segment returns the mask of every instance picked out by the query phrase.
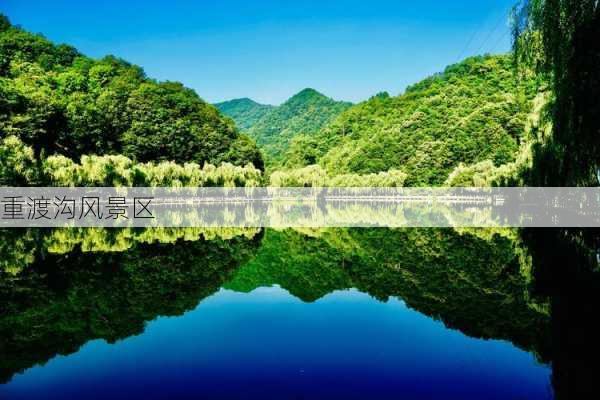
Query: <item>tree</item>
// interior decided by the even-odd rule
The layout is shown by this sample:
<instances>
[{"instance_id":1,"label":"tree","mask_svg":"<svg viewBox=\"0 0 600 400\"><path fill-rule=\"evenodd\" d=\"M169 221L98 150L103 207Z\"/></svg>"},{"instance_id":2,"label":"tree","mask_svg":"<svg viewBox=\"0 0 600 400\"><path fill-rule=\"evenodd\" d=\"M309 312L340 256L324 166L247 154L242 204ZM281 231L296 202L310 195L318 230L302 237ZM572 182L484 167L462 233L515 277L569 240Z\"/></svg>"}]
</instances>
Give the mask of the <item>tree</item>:
<instances>
[{"instance_id":1,"label":"tree","mask_svg":"<svg viewBox=\"0 0 600 400\"><path fill-rule=\"evenodd\" d=\"M38 177L33 150L24 145L16 136L8 136L0 140L0 186L26 186L35 183Z\"/></svg>"},{"instance_id":2,"label":"tree","mask_svg":"<svg viewBox=\"0 0 600 400\"><path fill-rule=\"evenodd\" d=\"M551 83L555 95L550 112L553 128L552 135L534 149L534 168L531 180L534 184L546 186L598 185L597 171L600 165L600 104L598 97L600 90L600 43L597 39L600 35L600 4L594 0L524 0L514 9L513 16L514 49L517 61L522 65L532 66Z\"/></svg>"}]
</instances>

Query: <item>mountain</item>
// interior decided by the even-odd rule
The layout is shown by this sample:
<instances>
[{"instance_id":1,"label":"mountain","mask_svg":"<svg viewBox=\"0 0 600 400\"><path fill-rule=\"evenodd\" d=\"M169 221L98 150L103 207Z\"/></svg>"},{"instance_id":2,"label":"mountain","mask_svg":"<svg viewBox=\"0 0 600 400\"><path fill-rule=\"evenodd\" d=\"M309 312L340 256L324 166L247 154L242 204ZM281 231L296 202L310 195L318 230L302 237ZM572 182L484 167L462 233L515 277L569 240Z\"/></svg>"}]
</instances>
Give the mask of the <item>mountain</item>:
<instances>
[{"instance_id":1,"label":"mountain","mask_svg":"<svg viewBox=\"0 0 600 400\"><path fill-rule=\"evenodd\" d=\"M158 82L148 78L140 67L109 55L99 60L84 56L71 46L54 44L40 35L32 34L10 24L7 18L0 14L0 140L9 135L15 136L33 149L37 157L58 154L77 159L86 154L107 155L121 154L139 162L168 160L182 163L189 162L218 164L227 161L240 165L251 162L260 168L262 164L261 155L256 146L246 135L240 135L230 119L223 117L217 109L200 98L197 93L177 82Z\"/></svg>"},{"instance_id":2,"label":"mountain","mask_svg":"<svg viewBox=\"0 0 600 400\"><path fill-rule=\"evenodd\" d=\"M454 168L462 163L467 165L489 160L491 165L498 166L515 161L523 142L527 140L525 127L537 90L533 78L515 75L511 56L483 56L470 58L460 63L447 67L444 72L432 76L408 88L404 94L394 97L383 93L349 108L316 134L295 136L282 162L286 168L298 168L311 164L319 164L330 174L358 173L363 174L398 169L408 174L406 184L410 186L442 184Z\"/></svg>"},{"instance_id":3,"label":"mountain","mask_svg":"<svg viewBox=\"0 0 600 400\"><path fill-rule=\"evenodd\" d=\"M256 124L261 118L275 107L271 105L266 105L258 103L248 98L241 98L214 104L220 112L234 120L238 128L243 131L246 131Z\"/></svg>"},{"instance_id":4,"label":"mountain","mask_svg":"<svg viewBox=\"0 0 600 400\"><path fill-rule=\"evenodd\" d=\"M259 146L263 148L267 156L267 160L276 163L280 160L294 137L301 134L309 136L314 134L345 110L350 107L352 103L337 101L325 96L314 89L307 88L296 94L279 106L265 110L264 106L247 99L234 100L216 105L226 114L233 118L239 127L245 127L247 133L256 140ZM262 116L254 120L257 114L263 112Z\"/></svg>"}]
</instances>

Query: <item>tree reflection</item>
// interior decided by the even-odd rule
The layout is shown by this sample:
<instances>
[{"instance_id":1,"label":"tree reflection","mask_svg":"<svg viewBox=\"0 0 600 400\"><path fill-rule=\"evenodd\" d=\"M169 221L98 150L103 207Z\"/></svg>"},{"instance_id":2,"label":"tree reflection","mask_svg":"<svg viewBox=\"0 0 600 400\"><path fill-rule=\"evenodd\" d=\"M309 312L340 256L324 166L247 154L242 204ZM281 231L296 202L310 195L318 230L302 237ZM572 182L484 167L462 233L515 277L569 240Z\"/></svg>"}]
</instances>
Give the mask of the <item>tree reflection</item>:
<instances>
[{"instance_id":1,"label":"tree reflection","mask_svg":"<svg viewBox=\"0 0 600 400\"><path fill-rule=\"evenodd\" d=\"M179 315L196 307L199 301L217 291L230 277L233 270L251 257L260 241L260 234L250 238L243 236L234 236L226 240L216 237L211 240L200 238L194 241L178 240L172 243L149 243L139 242L125 251L99 252L82 251L81 247L72 247L70 252L64 254L48 252L46 245L54 232L37 230L4 231L7 245L0 247L6 264L18 262L22 269L16 274L4 271L0 277L0 381L7 381L15 373L47 360L58 354L68 354L76 351L87 341L100 338L110 342L143 332L146 322L162 315Z\"/></svg>"},{"instance_id":2,"label":"tree reflection","mask_svg":"<svg viewBox=\"0 0 600 400\"><path fill-rule=\"evenodd\" d=\"M531 229L524 232L526 242L533 256L534 293L536 297L550 299L552 343L550 355L552 360L552 382L557 399L594 398L598 397L597 378L597 364L600 357L598 313L600 306L600 270L598 266L598 250L600 246L600 232L596 229L574 230L542 229Z\"/></svg>"}]
</instances>

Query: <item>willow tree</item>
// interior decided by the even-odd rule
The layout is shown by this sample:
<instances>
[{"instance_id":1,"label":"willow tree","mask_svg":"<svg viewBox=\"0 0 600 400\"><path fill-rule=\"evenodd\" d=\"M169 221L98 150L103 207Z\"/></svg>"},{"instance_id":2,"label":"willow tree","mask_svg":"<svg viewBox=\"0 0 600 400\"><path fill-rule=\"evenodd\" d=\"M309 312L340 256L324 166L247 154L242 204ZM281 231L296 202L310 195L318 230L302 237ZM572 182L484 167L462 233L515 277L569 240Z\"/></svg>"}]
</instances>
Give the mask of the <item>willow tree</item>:
<instances>
[{"instance_id":1,"label":"willow tree","mask_svg":"<svg viewBox=\"0 0 600 400\"><path fill-rule=\"evenodd\" d=\"M600 3L596 0L524 0L514 8L514 49L519 62L535 66L539 72L545 76L551 84L554 96L550 112L553 128L552 136L544 139L534 150L534 168L532 178L533 184L564 186L570 185L585 186L598 185L598 169L600 165L600 50Z\"/></svg>"}]
</instances>

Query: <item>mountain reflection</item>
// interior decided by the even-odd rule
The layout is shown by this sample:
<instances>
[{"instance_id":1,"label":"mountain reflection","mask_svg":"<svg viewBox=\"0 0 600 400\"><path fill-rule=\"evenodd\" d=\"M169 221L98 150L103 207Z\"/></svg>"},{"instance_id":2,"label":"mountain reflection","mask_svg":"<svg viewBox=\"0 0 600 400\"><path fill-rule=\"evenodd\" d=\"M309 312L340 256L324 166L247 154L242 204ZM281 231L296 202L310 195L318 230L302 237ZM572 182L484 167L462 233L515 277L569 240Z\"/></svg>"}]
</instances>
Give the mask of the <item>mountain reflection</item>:
<instances>
[{"instance_id":1,"label":"mountain reflection","mask_svg":"<svg viewBox=\"0 0 600 400\"><path fill-rule=\"evenodd\" d=\"M300 229L277 230L239 229L203 230L184 228L178 229L117 230L88 229L22 230L0 230L0 381L7 382L16 374L61 354L72 354L88 341L101 338L110 343L143 332L146 322L161 316L179 315L196 307L200 301L223 287L240 292L277 284L305 302L312 302L336 290L355 288L382 302L396 296L417 311L471 337L506 340L533 354L539 362L553 365L552 383L557 398L567 398L575 390L592 390L592 367L598 353L590 350L590 344L598 335L598 328L592 328L598 301L597 237L593 231L580 231L488 229Z\"/></svg>"},{"instance_id":2,"label":"mountain reflection","mask_svg":"<svg viewBox=\"0 0 600 400\"><path fill-rule=\"evenodd\" d=\"M451 229L353 229L321 230L301 234L292 230L280 232L271 230L267 232L257 256L247 265L237 270L233 278L225 287L239 291L249 291L257 287L278 284L300 299L311 302L337 289L355 288L385 302L391 295L403 299L407 305L429 316L443 321L447 327L458 329L469 336L509 340L519 347L535 353L541 361L547 361L544 349L548 346L549 318L546 304L533 301L528 295L528 259L515 244L515 232L508 230L477 230L458 232Z\"/></svg>"}]
</instances>

